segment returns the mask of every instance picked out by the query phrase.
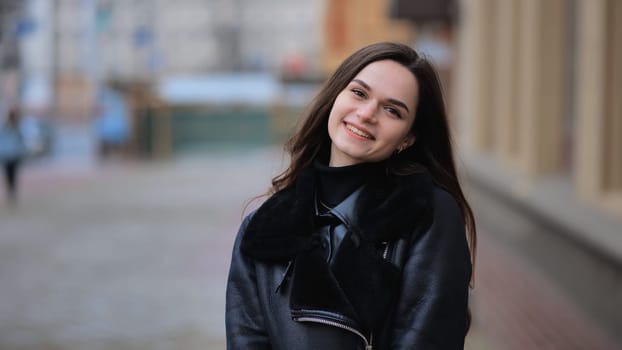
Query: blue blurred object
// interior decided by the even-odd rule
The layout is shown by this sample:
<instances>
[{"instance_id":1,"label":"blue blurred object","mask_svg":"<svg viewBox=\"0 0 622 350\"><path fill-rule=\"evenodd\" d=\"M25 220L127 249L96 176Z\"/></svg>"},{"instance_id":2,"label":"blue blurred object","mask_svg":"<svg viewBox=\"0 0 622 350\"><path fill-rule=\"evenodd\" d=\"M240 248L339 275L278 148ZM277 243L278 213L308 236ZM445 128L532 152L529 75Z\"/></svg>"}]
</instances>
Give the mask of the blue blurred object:
<instances>
[{"instance_id":1,"label":"blue blurred object","mask_svg":"<svg viewBox=\"0 0 622 350\"><path fill-rule=\"evenodd\" d=\"M19 19L15 26L15 36L19 38L24 37L36 31L38 27L38 26L37 22L33 19L28 17L24 17Z\"/></svg>"},{"instance_id":2,"label":"blue blurred object","mask_svg":"<svg viewBox=\"0 0 622 350\"><path fill-rule=\"evenodd\" d=\"M26 148L24 144L23 136L20 131L18 127L13 127L7 123L4 125L0 125L0 161L11 161L20 159L26 155Z\"/></svg>"},{"instance_id":3,"label":"blue blurred object","mask_svg":"<svg viewBox=\"0 0 622 350\"><path fill-rule=\"evenodd\" d=\"M141 26L135 30L133 39L135 48L136 47L144 47L150 44L153 40L153 32L151 29L144 26Z\"/></svg>"},{"instance_id":4,"label":"blue blurred object","mask_svg":"<svg viewBox=\"0 0 622 350\"><path fill-rule=\"evenodd\" d=\"M175 76L160 80L157 89L160 97L171 104L193 104L230 105L235 104L268 106L275 102L281 90L280 82L274 75L267 73L223 73L201 76Z\"/></svg>"},{"instance_id":5,"label":"blue blurred object","mask_svg":"<svg viewBox=\"0 0 622 350\"><path fill-rule=\"evenodd\" d=\"M95 126L98 138L103 142L107 144L118 145L124 144L128 140L130 133L129 118L126 104L122 96L119 92L105 87L100 93L99 100L100 111L96 117Z\"/></svg>"},{"instance_id":6,"label":"blue blurred object","mask_svg":"<svg viewBox=\"0 0 622 350\"><path fill-rule=\"evenodd\" d=\"M45 123L41 119L30 114L25 114L20 121L20 130L24 138L25 147L29 156L39 156L44 154L48 149L50 142L50 131L46 127Z\"/></svg>"}]
</instances>

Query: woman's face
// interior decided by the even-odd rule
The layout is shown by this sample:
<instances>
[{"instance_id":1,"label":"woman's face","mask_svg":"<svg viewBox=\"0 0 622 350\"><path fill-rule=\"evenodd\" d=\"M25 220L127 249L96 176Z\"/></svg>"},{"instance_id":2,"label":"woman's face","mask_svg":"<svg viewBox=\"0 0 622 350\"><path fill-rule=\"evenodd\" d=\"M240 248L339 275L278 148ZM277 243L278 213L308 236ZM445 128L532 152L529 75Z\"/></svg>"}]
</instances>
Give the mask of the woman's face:
<instances>
[{"instance_id":1,"label":"woman's face","mask_svg":"<svg viewBox=\"0 0 622 350\"><path fill-rule=\"evenodd\" d=\"M361 70L358 74L337 97L331 110L328 122L328 131L332 142L329 166L345 166L365 162L377 162L388 158L399 148L406 148L413 144L415 138L410 131L414 121L418 95L418 85L414 75L406 68L393 60L384 60L371 63Z\"/></svg>"}]
</instances>

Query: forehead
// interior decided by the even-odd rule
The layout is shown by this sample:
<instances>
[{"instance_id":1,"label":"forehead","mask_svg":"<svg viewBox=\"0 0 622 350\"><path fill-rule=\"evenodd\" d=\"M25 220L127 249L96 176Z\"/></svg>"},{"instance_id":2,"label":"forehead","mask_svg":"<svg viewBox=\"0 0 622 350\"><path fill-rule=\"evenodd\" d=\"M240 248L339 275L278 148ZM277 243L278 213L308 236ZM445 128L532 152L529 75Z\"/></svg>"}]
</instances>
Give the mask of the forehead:
<instances>
[{"instance_id":1,"label":"forehead","mask_svg":"<svg viewBox=\"0 0 622 350\"><path fill-rule=\"evenodd\" d=\"M367 84L373 92L378 94L383 98L397 99L407 104L408 108L413 110L416 104L418 95L418 85L415 76L404 66L392 60L383 60L370 63L359 72L354 79L360 80Z\"/></svg>"}]
</instances>

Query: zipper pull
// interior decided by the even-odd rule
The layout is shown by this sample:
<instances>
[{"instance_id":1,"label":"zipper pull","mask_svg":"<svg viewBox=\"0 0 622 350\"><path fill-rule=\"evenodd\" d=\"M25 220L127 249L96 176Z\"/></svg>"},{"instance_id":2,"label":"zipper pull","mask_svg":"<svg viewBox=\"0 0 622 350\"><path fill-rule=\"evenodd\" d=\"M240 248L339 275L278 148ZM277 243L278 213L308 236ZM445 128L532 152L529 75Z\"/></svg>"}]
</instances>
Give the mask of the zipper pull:
<instances>
[{"instance_id":1,"label":"zipper pull","mask_svg":"<svg viewBox=\"0 0 622 350\"><path fill-rule=\"evenodd\" d=\"M369 338L369 342L366 347L365 350L373 350L373 333L371 333Z\"/></svg>"},{"instance_id":2,"label":"zipper pull","mask_svg":"<svg viewBox=\"0 0 622 350\"><path fill-rule=\"evenodd\" d=\"M385 260L387 260L389 249L389 242L382 242L382 243L384 246L382 257Z\"/></svg>"}]
</instances>

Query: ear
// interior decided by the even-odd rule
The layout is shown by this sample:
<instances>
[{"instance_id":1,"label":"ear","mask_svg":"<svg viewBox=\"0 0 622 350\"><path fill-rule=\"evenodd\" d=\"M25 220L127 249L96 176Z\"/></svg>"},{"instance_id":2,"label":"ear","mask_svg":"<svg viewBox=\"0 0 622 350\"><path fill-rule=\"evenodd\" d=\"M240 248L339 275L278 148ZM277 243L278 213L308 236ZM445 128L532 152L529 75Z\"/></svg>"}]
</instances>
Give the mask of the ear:
<instances>
[{"instance_id":1,"label":"ear","mask_svg":"<svg viewBox=\"0 0 622 350\"><path fill-rule=\"evenodd\" d=\"M405 149L411 146L415 143L416 138L412 132L409 132L402 143L401 142L400 148Z\"/></svg>"}]
</instances>

